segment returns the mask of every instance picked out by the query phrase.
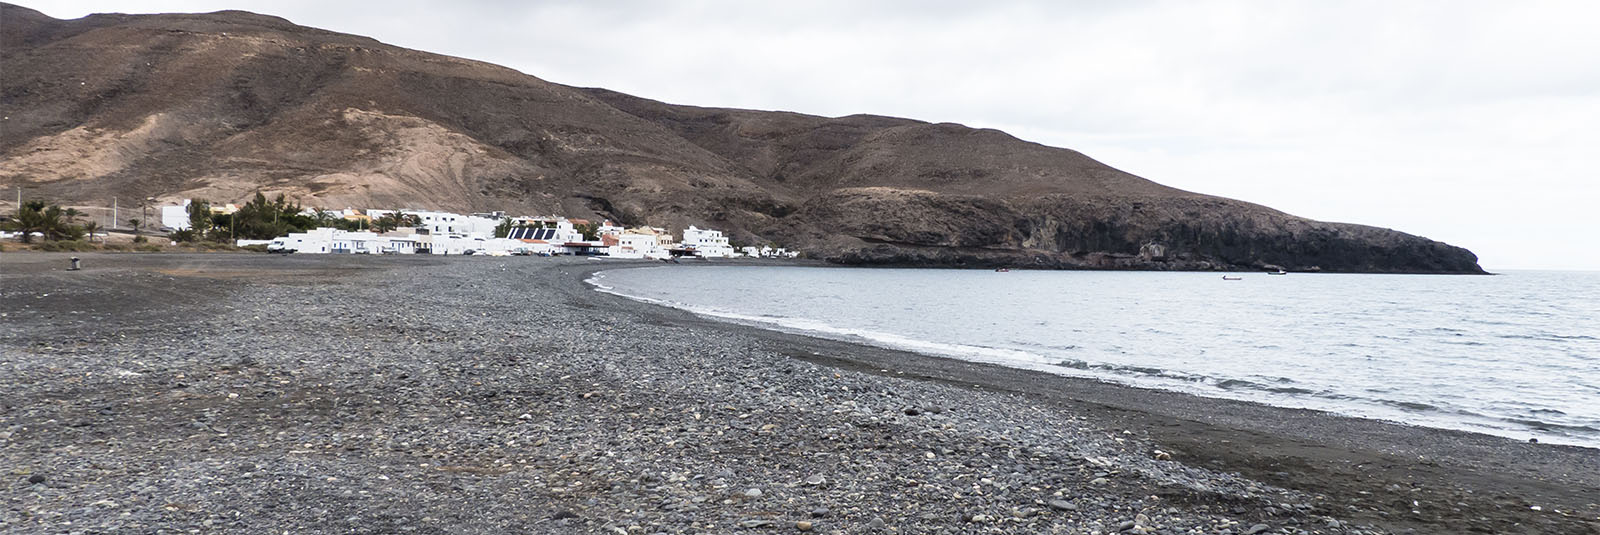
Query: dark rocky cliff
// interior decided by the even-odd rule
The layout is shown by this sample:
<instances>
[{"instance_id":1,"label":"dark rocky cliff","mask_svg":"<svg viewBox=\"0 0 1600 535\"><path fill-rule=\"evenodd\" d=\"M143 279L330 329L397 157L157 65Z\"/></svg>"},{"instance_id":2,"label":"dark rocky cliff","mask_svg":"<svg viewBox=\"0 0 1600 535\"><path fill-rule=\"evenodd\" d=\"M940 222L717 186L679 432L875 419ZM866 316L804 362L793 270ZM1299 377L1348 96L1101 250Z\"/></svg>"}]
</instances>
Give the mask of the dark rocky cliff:
<instances>
[{"instance_id":1,"label":"dark rocky cliff","mask_svg":"<svg viewBox=\"0 0 1600 535\"><path fill-rule=\"evenodd\" d=\"M728 230L737 243L777 243L841 263L1148 269L1244 269L1480 273L1475 257L1464 249L1391 230L1306 220L1252 204L1173 189L1104 165L1076 151L1026 142L998 131L869 115L829 118L792 113L676 106L600 89L571 88L489 64L393 47L370 39L298 26L279 18L239 12L186 15L102 15L58 21L26 8L0 4L0 187L25 186L35 195L71 203L105 205L111 196L238 200L260 189L299 197L306 205L551 212L662 226L705 225Z\"/></svg>"}]
</instances>

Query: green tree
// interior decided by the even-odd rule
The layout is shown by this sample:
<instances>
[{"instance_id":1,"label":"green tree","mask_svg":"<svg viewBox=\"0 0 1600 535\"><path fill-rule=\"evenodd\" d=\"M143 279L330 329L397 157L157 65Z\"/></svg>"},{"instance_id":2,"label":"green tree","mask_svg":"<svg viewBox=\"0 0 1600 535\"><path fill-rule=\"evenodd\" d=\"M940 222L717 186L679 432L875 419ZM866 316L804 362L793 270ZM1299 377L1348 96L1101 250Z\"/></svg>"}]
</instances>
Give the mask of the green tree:
<instances>
[{"instance_id":1,"label":"green tree","mask_svg":"<svg viewBox=\"0 0 1600 535\"><path fill-rule=\"evenodd\" d=\"M323 227L332 226L334 222L339 219L331 212L325 209L317 208L312 216L312 219L318 227Z\"/></svg>"},{"instance_id":2,"label":"green tree","mask_svg":"<svg viewBox=\"0 0 1600 535\"><path fill-rule=\"evenodd\" d=\"M421 225L420 217L414 214L406 214L400 211L389 212L377 218L373 219L372 223L373 229L380 233L394 230L401 227L415 227Z\"/></svg>"},{"instance_id":3,"label":"green tree","mask_svg":"<svg viewBox=\"0 0 1600 535\"><path fill-rule=\"evenodd\" d=\"M574 229L580 233L586 241L593 241L598 240L598 233L599 225L595 223L591 222L575 226Z\"/></svg>"},{"instance_id":4,"label":"green tree","mask_svg":"<svg viewBox=\"0 0 1600 535\"><path fill-rule=\"evenodd\" d=\"M84 223L81 227L82 231L92 239L95 233L101 230L98 223L91 221ZM104 243L104 239L102 239L102 243Z\"/></svg>"},{"instance_id":5,"label":"green tree","mask_svg":"<svg viewBox=\"0 0 1600 535\"><path fill-rule=\"evenodd\" d=\"M7 224L7 228L21 233L19 239L24 243L31 243L34 232L41 234L46 241L81 238L83 232L82 228L72 224L72 218L81 213L73 209L63 209L57 205L47 205L45 201L31 200L23 203L13 220Z\"/></svg>"},{"instance_id":6,"label":"green tree","mask_svg":"<svg viewBox=\"0 0 1600 535\"><path fill-rule=\"evenodd\" d=\"M186 242L195 240L204 237L208 231L214 227L214 221L209 202L201 199L192 199L186 209L190 224L189 233L174 232L174 240Z\"/></svg>"}]
</instances>

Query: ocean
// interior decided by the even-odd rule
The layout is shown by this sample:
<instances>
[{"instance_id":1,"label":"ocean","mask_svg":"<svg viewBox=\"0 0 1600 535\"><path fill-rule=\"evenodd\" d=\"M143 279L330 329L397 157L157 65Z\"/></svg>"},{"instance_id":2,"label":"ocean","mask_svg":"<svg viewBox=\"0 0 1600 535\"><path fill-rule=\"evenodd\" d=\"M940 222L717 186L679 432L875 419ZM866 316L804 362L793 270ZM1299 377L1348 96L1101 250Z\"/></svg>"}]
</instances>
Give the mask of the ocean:
<instances>
[{"instance_id":1,"label":"ocean","mask_svg":"<svg viewBox=\"0 0 1600 535\"><path fill-rule=\"evenodd\" d=\"M1492 276L1240 273L1241 280L1224 280L1221 273L961 270L719 266L668 266L603 271L590 280L599 290L742 324L1064 375L1428 426L1600 448L1600 273L1519 271Z\"/></svg>"}]
</instances>

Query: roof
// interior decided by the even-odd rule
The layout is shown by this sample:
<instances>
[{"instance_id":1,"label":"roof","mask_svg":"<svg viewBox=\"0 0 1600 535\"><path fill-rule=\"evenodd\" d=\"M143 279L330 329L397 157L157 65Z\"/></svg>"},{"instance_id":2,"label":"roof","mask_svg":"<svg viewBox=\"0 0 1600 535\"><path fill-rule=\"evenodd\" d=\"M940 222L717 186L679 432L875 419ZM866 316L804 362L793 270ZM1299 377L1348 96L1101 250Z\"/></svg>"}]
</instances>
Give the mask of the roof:
<instances>
[{"instance_id":1,"label":"roof","mask_svg":"<svg viewBox=\"0 0 1600 535\"><path fill-rule=\"evenodd\" d=\"M507 237L512 239L527 240L552 240L557 238L558 229L546 228L531 228L525 227L511 229Z\"/></svg>"}]
</instances>

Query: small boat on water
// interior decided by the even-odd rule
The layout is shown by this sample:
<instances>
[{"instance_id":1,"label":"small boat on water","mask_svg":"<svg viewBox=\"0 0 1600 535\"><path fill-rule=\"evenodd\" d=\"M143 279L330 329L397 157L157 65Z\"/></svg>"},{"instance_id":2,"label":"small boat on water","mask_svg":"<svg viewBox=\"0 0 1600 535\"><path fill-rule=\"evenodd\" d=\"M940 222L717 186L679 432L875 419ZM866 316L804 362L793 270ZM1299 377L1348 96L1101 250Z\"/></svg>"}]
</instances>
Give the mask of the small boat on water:
<instances>
[{"instance_id":1,"label":"small boat on water","mask_svg":"<svg viewBox=\"0 0 1600 535\"><path fill-rule=\"evenodd\" d=\"M1233 276L1223 275L1222 278L1224 280L1234 281L1238 280L1242 280L1242 276Z\"/></svg>"},{"instance_id":2,"label":"small boat on water","mask_svg":"<svg viewBox=\"0 0 1600 535\"><path fill-rule=\"evenodd\" d=\"M1286 275L1287 273L1286 271L1280 268L1281 269L1278 269L1274 272L1268 272L1269 275Z\"/></svg>"},{"instance_id":3,"label":"small boat on water","mask_svg":"<svg viewBox=\"0 0 1600 535\"><path fill-rule=\"evenodd\" d=\"M994 270L997 272L1010 272L1010 268L998 268Z\"/></svg>"}]
</instances>

